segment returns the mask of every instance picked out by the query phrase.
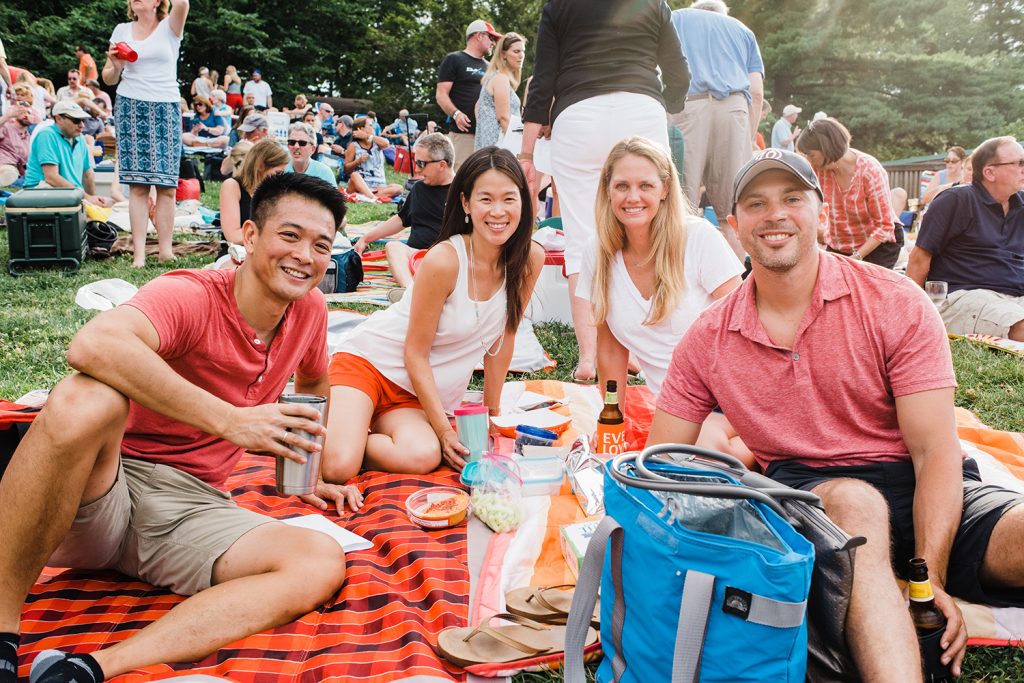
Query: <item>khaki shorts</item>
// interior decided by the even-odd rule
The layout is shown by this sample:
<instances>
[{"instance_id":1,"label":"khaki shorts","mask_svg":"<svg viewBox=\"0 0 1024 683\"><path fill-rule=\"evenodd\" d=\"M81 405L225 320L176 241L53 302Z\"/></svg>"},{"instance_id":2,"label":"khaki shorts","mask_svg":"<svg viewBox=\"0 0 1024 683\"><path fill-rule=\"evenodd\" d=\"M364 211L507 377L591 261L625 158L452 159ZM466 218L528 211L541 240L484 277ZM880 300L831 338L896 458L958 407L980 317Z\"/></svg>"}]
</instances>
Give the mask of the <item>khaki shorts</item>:
<instances>
[{"instance_id":1,"label":"khaki shorts","mask_svg":"<svg viewBox=\"0 0 1024 683\"><path fill-rule=\"evenodd\" d=\"M455 160L453 166L453 171L457 171L463 162L474 152L475 142L475 133L469 133L455 132L454 130L449 132L448 136L453 146L455 154Z\"/></svg>"},{"instance_id":2,"label":"khaki shorts","mask_svg":"<svg viewBox=\"0 0 1024 683\"><path fill-rule=\"evenodd\" d=\"M1017 297L984 289L957 290L949 295L939 311L948 331L953 334L963 335L970 334L983 334L1006 338L1012 326L1024 319L1024 297Z\"/></svg>"},{"instance_id":3,"label":"khaki shorts","mask_svg":"<svg viewBox=\"0 0 1024 683\"><path fill-rule=\"evenodd\" d=\"M227 492L218 490L193 476L168 466L122 457L115 484L103 497L80 508L70 531L47 563L51 566L85 569L113 569L183 595L190 595L211 587L213 564L238 539L251 529L276 520L236 506Z\"/></svg>"}]
</instances>

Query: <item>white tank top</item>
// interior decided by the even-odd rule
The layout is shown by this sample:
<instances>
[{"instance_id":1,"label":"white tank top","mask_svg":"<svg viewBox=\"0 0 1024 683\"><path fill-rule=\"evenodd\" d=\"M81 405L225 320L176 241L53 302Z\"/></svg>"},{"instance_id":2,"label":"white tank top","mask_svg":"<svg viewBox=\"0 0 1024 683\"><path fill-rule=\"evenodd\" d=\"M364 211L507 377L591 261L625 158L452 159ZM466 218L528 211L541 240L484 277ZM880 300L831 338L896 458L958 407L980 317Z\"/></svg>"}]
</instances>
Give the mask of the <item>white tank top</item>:
<instances>
[{"instance_id":1,"label":"white tank top","mask_svg":"<svg viewBox=\"0 0 1024 683\"><path fill-rule=\"evenodd\" d=\"M485 353L501 335L506 323L507 310L504 278L495 294L487 301L473 302L469 296L469 264L465 240L461 234L448 239L458 256L459 266L455 288L444 303L429 356L440 400L446 412L458 407L471 379L474 368L480 363ZM404 364L403 354L413 293L411 285L400 301L387 309L376 313L352 332L340 350L368 359L381 374L410 393L415 392ZM512 339L506 339L504 343L514 343Z\"/></svg>"}]
</instances>

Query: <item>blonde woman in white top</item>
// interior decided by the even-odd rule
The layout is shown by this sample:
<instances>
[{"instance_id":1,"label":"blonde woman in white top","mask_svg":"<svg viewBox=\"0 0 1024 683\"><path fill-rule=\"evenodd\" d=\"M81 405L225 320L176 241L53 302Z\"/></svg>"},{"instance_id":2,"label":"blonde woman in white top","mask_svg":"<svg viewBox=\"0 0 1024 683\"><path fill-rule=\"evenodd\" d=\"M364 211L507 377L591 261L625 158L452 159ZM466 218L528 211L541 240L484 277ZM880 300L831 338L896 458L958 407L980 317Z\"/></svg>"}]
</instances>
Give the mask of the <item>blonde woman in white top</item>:
<instances>
[{"instance_id":1,"label":"blonde woman in white top","mask_svg":"<svg viewBox=\"0 0 1024 683\"><path fill-rule=\"evenodd\" d=\"M519 164L510 152L490 147L474 152L461 166L450 188L438 242L427 253L403 299L389 309L376 313L345 339L345 351L335 354L330 365L331 405L344 407L330 412L322 468L324 480L343 483L363 469L410 473L428 473L443 462L461 470L467 450L458 440L447 414L458 406L479 361L484 360L484 402L493 416L498 412L501 391L512 356L515 333L543 265L544 251L531 241L533 221L529 188Z\"/></svg>"},{"instance_id":2,"label":"blonde woman in white top","mask_svg":"<svg viewBox=\"0 0 1024 683\"><path fill-rule=\"evenodd\" d=\"M674 350L687 329L706 307L739 287L743 268L723 237L713 226L690 212L681 190L675 168L665 150L642 136L632 136L621 141L612 148L601 172L596 204L596 242L584 252L576 296L591 302L597 333L597 370L602 386L610 379L625 387L629 354L635 356L654 395L658 394ZM728 444L733 431L719 412L709 419L705 445L742 453L742 443Z\"/></svg>"}]
</instances>

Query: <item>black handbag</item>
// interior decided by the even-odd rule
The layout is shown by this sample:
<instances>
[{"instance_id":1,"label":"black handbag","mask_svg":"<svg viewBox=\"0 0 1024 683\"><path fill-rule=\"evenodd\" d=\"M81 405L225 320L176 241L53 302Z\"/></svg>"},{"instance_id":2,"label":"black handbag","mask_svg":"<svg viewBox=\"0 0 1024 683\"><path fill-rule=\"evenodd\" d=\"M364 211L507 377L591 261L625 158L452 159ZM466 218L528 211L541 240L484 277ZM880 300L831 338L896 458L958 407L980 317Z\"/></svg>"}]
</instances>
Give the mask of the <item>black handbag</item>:
<instances>
[{"instance_id":1,"label":"black handbag","mask_svg":"<svg viewBox=\"0 0 1024 683\"><path fill-rule=\"evenodd\" d=\"M807 680L816 683L843 683L862 680L846 643L845 628L852 589L855 549L867 541L861 536L851 537L826 516L819 499L812 493L788 487L761 474L750 471L740 460L728 455L697 447L666 444L649 448L646 452L651 456L667 457L676 462L691 461L723 471L747 486L764 491L780 503L793 527L815 546L815 560L808 603L808 645Z\"/></svg>"}]
</instances>

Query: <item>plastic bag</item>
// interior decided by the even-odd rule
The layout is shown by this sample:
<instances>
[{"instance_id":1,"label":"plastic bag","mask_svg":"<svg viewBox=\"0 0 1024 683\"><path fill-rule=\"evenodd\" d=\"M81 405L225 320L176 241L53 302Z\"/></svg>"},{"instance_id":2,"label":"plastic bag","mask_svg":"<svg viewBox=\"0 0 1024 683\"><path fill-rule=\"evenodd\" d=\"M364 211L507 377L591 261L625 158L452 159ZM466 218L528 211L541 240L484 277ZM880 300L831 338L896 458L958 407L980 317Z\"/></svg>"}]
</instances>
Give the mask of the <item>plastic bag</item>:
<instances>
[{"instance_id":1,"label":"plastic bag","mask_svg":"<svg viewBox=\"0 0 1024 683\"><path fill-rule=\"evenodd\" d=\"M471 502L474 514L491 529L498 533L513 531L519 527L522 519L521 505L522 491L522 480L517 464L507 456L485 452L478 462L471 493Z\"/></svg>"},{"instance_id":2,"label":"plastic bag","mask_svg":"<svg viewBox=\"0 0 1024 683\"><path fill-rule=\"evenodd\" d=\"M651 491L665 506L662 512L671 520L691 530L721 535L752 542L784 552L784 546L750 500L696 496L673 492ZM685 482L704 482L710 484L723 483L723 479L713 475L703 476L676 473L668 475L673 479Z\"/></svg>"}]
</instances>

